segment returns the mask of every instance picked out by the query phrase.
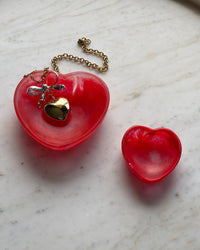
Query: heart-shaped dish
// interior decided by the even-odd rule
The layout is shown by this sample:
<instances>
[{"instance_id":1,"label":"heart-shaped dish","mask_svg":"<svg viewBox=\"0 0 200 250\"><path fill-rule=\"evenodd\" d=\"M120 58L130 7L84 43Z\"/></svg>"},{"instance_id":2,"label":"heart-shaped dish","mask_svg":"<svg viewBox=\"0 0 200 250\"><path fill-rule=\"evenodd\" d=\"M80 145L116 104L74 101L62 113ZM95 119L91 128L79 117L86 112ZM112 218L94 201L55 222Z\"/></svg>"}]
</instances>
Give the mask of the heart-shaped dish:
<instances>
[{"instance_id":1,"label":"heart-shaped dish","mask_svg":"<svg viewBox=\"0 0 200 250\"><path fill-rule=\"evenodd\" d=\"M168 129L164 128L152 129L147 127L141 126L134 126L127 130L123 137L122 142L122 149L123 155L131 171L140 179L146 182L151 183L158 181L162 179L170 173L176 166L179 161L181 156L182 148L181 143L177 135L172 131Z\"/></svg>"},{"instance_id":2,"label":"heart-shaped dish","mask_svg":"<svg viewBox=\"0 0 200 250\"><path fill-rule=\"evenodd\" d=\"M104 81L95 75L85 72L74 72L67 74L58 73L57 80L57 84L65 85L63 90L53 90L53 95L56 101L60 98L66 98L69 103L70 109L64 124L60 124L59 122L52 121L48 121L44 113L44 105L50 102L50 98L47 96L41 108L38 108L38 104L39 96L31 96L27 94L27 89L32 86L37 84L28 76L24 77L17 86L14 97L14 104L17 116L25 130L36 140L45 146L55 150L65 150L74 147L87 139L91 135L94 133L101 123L107 111L109 104L109 91ZM31 74L36 80L40 80L43 73L43 71L36 71ZM54 71L49 71L47 79L47 84L52 84L55 79L52 79Z\"/></svg>"}]
</instances>

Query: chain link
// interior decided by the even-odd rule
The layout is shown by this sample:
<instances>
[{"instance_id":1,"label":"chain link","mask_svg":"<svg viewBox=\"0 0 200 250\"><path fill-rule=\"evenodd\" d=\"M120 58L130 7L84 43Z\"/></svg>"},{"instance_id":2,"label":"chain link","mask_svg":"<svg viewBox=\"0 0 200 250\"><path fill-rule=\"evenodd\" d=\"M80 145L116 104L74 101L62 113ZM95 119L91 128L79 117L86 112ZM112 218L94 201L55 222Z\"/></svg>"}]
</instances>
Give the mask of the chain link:
<instances>
[{"instance_id":1,"label":"chain link","mask_svg":"<svg viewBox=\"0 0 200 250\"><path fill-rule=\"evenodd\" d=\"M42 80L45 80L48 72L49 72L49 67L45 67L47 68L44 68L44 71L42 77L41 75Z\"/></svg>"},{"instance_id":2,"label":"chain link","mask_svg":"<svg viewBox=\"0 0 200 250\"><path fill-rule=\"evenodd\" d=\"M65 53L61 55L56 56L51 60L51 64L54 70L54 71L59 72L59 68L57 64L57 61L60 61L64 59L73 61L79 63L84 64L88 67L98 71L101 73L106 72L108 69L108 57L104 53L87 47L92 42L84 37L80 39L79 39L77 43L82 49L85 53L92 54L102 58L103 60L103 65L102 67L83 58L79 58L78 56L68 55L70 54Z\"/></svg>"}]
</instances>

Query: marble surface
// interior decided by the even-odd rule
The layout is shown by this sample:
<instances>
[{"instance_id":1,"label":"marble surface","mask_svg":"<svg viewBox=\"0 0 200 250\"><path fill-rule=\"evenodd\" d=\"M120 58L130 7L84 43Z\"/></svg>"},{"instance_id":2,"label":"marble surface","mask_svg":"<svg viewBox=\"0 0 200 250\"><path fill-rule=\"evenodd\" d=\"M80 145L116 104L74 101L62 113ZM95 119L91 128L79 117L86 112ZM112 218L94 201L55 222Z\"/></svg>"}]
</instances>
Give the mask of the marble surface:
<instances>
[{"instance_id":1,"label":"marble surface","mask_svg":"<svg viewBox=\"0 0 200 250\"><path fill-rule=\"evenodd\" d=\"M0 0L0 22L1 88L0 109L1 113L0 138L0 250L92 250L123 249L146 250L200 250L200 153L200 65L200 1L162 0L103 0L99 1L89 0L82 1L78 0L37 0L33 1L21 0ZM50 59L55 55L66 52L85 57L76 44L77 38L85 36L92 40L92 47L103 51L109 56L110 66L108 73L99 76L109 85L111 101L108 113L103 123L96 133L80 146L65 152L50 151L37 143L25 133L16 117L13 106L13 94L18 83L24 74L36 69L42 69L50 64ZM163 126L174 130L179 136L182 142L183 150L182 158L175 171L162 181L152 185L144 184L130 174L122 157L120 144L124 132L132 125L144 125L154 128ZM68 62L62 62L60 68L63 73L80 70L91 71L83 66ZM101 63L100 59L88 56L93 61Z\"/></svg>"}]
</instances>

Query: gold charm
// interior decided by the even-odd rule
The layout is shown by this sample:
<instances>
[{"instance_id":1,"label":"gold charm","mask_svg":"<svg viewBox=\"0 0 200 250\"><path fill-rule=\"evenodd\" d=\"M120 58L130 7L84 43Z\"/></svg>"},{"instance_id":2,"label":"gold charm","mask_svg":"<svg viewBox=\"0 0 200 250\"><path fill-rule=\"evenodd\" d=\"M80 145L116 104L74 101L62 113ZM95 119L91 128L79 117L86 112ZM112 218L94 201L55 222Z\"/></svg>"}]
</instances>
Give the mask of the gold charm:
<instances>
[{"instance_id":1,"label":"gold charm","mask_svg":"<svg viewBox=\"0 0 200 250\"><path fill-rule=\"evenodd\" d=\"M70 108L68 100L65 98L60 98L55 101L56 102L51 103L47 103L44 107L44 109L47 115L54 119L62 121L66 120Z\"/></svg>"}]
</instances>

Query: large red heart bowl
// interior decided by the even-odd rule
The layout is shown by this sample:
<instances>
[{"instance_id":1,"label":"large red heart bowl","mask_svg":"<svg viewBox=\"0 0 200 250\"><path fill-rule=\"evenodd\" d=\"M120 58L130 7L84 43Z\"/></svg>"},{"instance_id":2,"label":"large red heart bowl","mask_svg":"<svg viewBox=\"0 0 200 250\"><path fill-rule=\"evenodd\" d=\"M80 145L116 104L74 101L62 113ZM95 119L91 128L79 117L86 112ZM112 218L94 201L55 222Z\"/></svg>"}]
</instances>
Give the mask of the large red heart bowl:
<instances>
[{"instance_id":1,"label":"large red heart bowl","mask_svg":"<svg viewBox=\"0 0 200 250\"><path fill-rule=\"evenodd\" d=\"M43 103L41 108L38 107L39 95L31 96L27 94L28 88L34 86L40 86L35 80L39 81L44 71L36 71L31 74L32 78L29 76L24 77L18 85L15 92L14 99L14 104L17 116L25 130L37 141L47 147L56 150L64 150L69 149L81 143L94 133L101 123L107 111L109 104L109 91L105 83L98 76L85 72L74 72L67 74L58 73L57 78L57 85L64 85L64 90L53 90L53 96L55 100L61 97L67 99L70 106L70 110L66 122L62 123L49 119L45 116L44 107L45 104L50 102L50 95L46 95L46 99ZM52 84L55 79L55 72L49 71L46 80L48 85Z\"/></svg>"},{"instance_id":2,"label":"large red heart bowl","mask_svg":"<svg viewBox=\"0 0 200 250\"><path fill-rule=\"evenodd\" d=\"M122 142L122 149L123 155L131 171L140 179L145 182L152 183L158 181L162 179L170 173L176 166L179 161L181 156L182 148L181 143L177 135L172 131L168 129L164 128L152 129L147 127L141 126L134 126L127 130L123 137Z\"/></svg>"}]
</instances>

